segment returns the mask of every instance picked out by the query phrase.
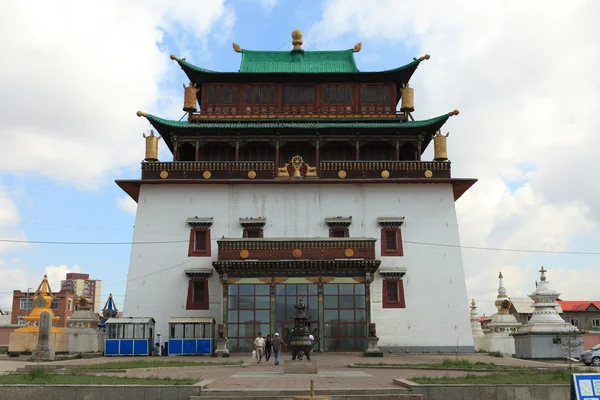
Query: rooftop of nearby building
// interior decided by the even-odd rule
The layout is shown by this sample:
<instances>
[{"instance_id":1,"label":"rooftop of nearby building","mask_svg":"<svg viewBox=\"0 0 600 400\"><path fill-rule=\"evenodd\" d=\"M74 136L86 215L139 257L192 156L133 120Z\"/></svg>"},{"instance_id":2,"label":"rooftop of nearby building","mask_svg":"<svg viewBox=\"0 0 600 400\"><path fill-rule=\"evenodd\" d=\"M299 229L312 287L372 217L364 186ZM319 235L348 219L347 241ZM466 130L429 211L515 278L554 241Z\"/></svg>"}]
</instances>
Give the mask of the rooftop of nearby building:
<instances>
[{"instance_id":1,"label":"rooftop of nearby building","mask_svg":"<svg viewBox=\"0 0 600 400\"><path fill-rule=\"evenodd\" d=\"M587 300L581 301L564 301L559 299L557 301L560 305L563 311L567 312L570 311L600 311L600 301L591 301Z\"/></svg>"}]
</instances>

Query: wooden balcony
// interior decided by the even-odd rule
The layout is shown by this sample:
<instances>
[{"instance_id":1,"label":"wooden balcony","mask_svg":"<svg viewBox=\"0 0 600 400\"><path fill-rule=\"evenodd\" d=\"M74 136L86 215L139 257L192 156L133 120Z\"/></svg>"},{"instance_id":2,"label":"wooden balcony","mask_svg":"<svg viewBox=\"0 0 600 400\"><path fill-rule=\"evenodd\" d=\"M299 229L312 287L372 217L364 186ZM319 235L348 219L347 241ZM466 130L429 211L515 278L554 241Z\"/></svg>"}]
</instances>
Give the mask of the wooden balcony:
<instances>
[{"instance_id":1,"label":"wooden balcony","mask_svg":"<svg viewBox=\"0 0 600 400\"><path fill-rule=\"evenodd\" d=\"M375 260L375 248L376 238L326 238L280 238L232 239L228 238L217 240L218 246L218 261L224 261L289 260L350 260L354 259L369 260Z\"/></svg>"},{"instance_id":2,"label":"wooden balcony","mask_svg":"<svg viewBox=\"0 0 600 400\"><path fill-rule=\"evenodd\" d=\"M289 176L279 176L274 161L231 162L191 161L189 162L142 162L142 179L163 179L167 180L178 179L219 180L223 179L246 180L255 180L276 179L280 180L293 179L302 179L311 180L326 179L345 180L364 179L371 180L375 179L426 178L451 178L451 162L415 161L326 161L320 162L316 177L306 177L306 166L300 167L301 178L293 178L293 167L288 167Z\"/></svg>"},{"instance_id":3,"label":"wooden balcony","mask_svg":"<svg viewBox=\"0 0 600 400\"><path fill-rule=\"evenodd\" d=\"M227 113L191 113L188 118L190 121L199 120L224 120L271 119L358 119L372 118L399 119L408 120L408 113L399 111L393 111L389 112L353 113L355 112L343 113L333 113L307 112L303 113L281 112L249 112Z\"/></svg>"},{"instance_id":4,"label":"wooden balcony","mask_svg":"<svg viewBox=\"0 0 600 400\"><path fill-rule=\"evenodd\" d=\"M233 179L272 179L275 175L275 166L274 162L267 161L235 162L192 161L190 162L148 162L142 163L142 179Z\"/></svg>"}]
</instances>

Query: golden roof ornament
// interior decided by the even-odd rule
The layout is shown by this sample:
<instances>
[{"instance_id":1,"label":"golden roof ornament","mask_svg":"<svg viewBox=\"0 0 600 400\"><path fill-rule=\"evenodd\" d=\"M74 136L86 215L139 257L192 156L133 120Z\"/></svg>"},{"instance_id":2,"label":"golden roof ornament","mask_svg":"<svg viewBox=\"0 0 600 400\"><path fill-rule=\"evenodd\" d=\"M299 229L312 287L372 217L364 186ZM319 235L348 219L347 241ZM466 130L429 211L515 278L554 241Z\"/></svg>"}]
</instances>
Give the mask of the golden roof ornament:
<instances>
[{"instance_id":1,"label":"golden roof ornament","mask_svg":"<svg viewBox=\"0 0 600 400\"><path fill-rule=\"evenodd\" d=\"M242 49L240 45L234 42L233 43L233 48L235 52L240 53L242 52Z\"/></svg>"},{"instance_id":2,"label":"golden roof ornament","mask_svg":"<svg viewBox=\"0 0 600 400\"><path fill-rule=\"evenodd\" d=\"M183 83L184 93L184 105L183 110L187 112L196 112L197 110L196 105L198 88L197 88L195 83L190 82L189 86L186 87Z\"/></svg>"},{"instance_id":3,"label":"golden roof ornament","mask_svg":"<svg viewBox=\"0 0 600 400\"><path fill-rule=\"evenodd\" d=\"M425 55L418 58L417 60L420 61L429 60L431 56L429 54L425 54Z\"/></svg>"},{"instance_id":4,"label":"golden roof ornament","mask_svg":"<svg viewBox=\"0 0 600 400\"><path fill-rule=\"evenodd\" d=\"M356 44L353 49L353 52L357 53L358 51L359 53L362 47L362 42L360 42Z\"/></svg>"},{"instance_id":5,"label":"golden roof ornament","mask_svg":"<svg viewBox=\"0 0 600 400\"><path fill-rule=\"evenodd\" d=\"M401 89L401 111L406 112L414 112L414 89L410 87L407 82Z\"/></svg>"},{"instance_id":6,"label":"golden roof ornament","mask_svg":"<svg viewBox=\"0 0 600 400\"><path fill-rule=\"evenodd\" d=\"M293 40L292 39L292 44L294 48L294 50L298 50L302 48L303 42L303 32L297 29L293 31L291 35Z\"/></svg>"},{"instance_id":7,"label":"golden roof ornament","mask_svg":"<svg viewBox=\"0 0 600 400\"><path fill-rule=\"evenodd\" d=\"M437 131L433 137L434 143L434 161L448 161L447 150L447 143L446 141L449 134L448 132L445 136L441 134L441 131Z\"/></svg>"},{"instance_id":8,"label":"golden roof ornament","mask_svg":"<svg viewBox=\"0 0 600 400\"><path fill-rule=\"evenodd\" d=\"M158 142L161 137L155 135L152 129L149 136L144 133L143 132L143 136L146 140L146 144L145 161L150 162L158 162Z\"/></svg>"}]
</instances>

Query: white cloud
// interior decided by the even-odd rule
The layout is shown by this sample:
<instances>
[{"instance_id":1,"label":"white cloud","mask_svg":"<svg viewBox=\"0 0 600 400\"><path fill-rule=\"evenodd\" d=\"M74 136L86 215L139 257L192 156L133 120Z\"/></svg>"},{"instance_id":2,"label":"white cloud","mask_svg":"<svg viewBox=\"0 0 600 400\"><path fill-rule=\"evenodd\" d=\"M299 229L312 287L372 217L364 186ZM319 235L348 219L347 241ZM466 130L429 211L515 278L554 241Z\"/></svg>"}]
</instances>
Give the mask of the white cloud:
<instances>
[{"instance_id":1,"label":"white cloud","mask_svg":"<svg viewBox=\"0 0 600 400\"><path fill-rule=\"evenodd\" d=\"M595 51L600 29L594 18L600 11L600 3L591 1L545 1L489 3L466 1L445 2L429 1L410 3L385 0L370 3L369 12L364 12L364 2L357 0L332 0L326 2L321 20L310 29L308 35L337 47L348 47L348 42L363 41L363 52L369 53L369 46L403 44L413 49L416 57L430 52L432 58L420 66L411 82L416 92L416 119L425 119L458 108L462 114L450 120L445 129L452 133L448 141L449 153L453 162L453 177L479 177L479 182L457 202L462 241L464 245L561 251L576 237L597 227L600 220L600 181L594 179L596 152L600 145L600 114L596 111L600 100L600 77L595 69L600 62L600 52ZM539 278L538 266L530 265L532 254L464 249L464 255L469 295L481 301L493 300L497 289L497 273L503 270L509 295L526 295L534 290L533 282ZM593 273L592 267L573 270L579 259L573 258L570 266L546 265L553 289L579 300L585 293L575 291L562 274L583 282ZM398 60L391 51L385 55L391 68L409 60ZM600 289L591 287L585 294L588 299L600 298ZM521 186L512 192L507 183L511 180L521 181ZM480 311L493 312L492 304L480 304ZM427 149L426 158L431 159L433 150ZM360 66L362 52L356 57Z\"/></svg>"},{"instance_id":2,"label":"white cloud","mask_svg":"<svg viewBox=\"0 0 600 400\"><path fill-rule=\"evenodd\" d=\"M184 30L185 34L177 35L173 40L183 37L178 50L191 40L204 46L215 38L226 40L235 19L235 12L221 0L172 2L155 0L126 2L110 1L97 4L67 1L56 4L39 4L34 7L24 2L7 3L0 14L0 24L4 33L0 38L0 45L5 55L0 66L0 90L7 101L0 110L0 135L8 145L0 146L0 173L21 173L42 174L52 180L97 174L114 168L138 164L143 157L144 146L141 132L148 129L147 120L135 117L136 110L156 111L159 99L162 105L172 103L169 96L177 96L177 105L182 101L180 90L161 92L158 84L166 77L178 73L184 81L184 75L168 55L178 48L164 48L163 37L179 29ZM103 176L71 181L77 186L94 188L112 177L107 173Z\"/></svg>"},{"instance_id":3,"label":"white cloud","mask_svg":"<svg viewBox=\"0 0 600 400\"><path fill-rule=\"evenodd\" d=\"M65 280L67 272L68 273L76 272L74 273L82 272L82 268L77 265L71 267L63 264L56 266L47 266L45 269L45 273L47 276L52 291L56 292L60 291L61 283L62 280ZM42 277L40 277L41 282Z\"/></svg>"},{"instance_id":4,"label":"white cloud","mask_svg":"<svg viewBox=\"0 0 600 400\"><path fill-rule=\"evenodd\" d=\"M131 197L127 196L122 196L124 197L120 197L116 198L117 206L119 209L131 215L135 216L137 211L137 204Z\"/></svg>"}]
</instances>

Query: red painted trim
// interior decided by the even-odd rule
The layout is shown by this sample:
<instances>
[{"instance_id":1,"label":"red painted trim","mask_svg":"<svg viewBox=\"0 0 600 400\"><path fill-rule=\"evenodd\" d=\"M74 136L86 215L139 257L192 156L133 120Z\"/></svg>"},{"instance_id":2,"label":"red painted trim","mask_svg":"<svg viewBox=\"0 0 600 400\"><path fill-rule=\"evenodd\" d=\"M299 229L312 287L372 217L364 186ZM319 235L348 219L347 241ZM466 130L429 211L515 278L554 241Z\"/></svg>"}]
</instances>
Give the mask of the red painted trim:
<instances>
[{"instance_id":1,"label":"red painted trim","mask_svg":"<svg viewBox=\"0 0 600 400\"><path fill-rule=\"evenodd\" d=\"M190 231L190 236L188 252L188 257L211 257L211 246L210 233L210 229L202 228L192 228ZM195 240L196 232L206 232L205 243L205 251L199 251L195 249Z\"/></svg>"},{"instance_id":2,"label":"red painted trim","mask_svg":"<svg viewBox=\"0 0 600 400\"><path fill-rule=\"evenodd\" d=\"M382 282L383 286L382 291L382 308L406 308L404 291L403 286L403 281L395 279L384 279ZM397 283L398 295L398 302L390 302L388 299L388 287L387 282Z\"/></svg>"},{"instance_id":3,"label":"red painted trim","mask_svg":"<svg viewBox=\"0 0 600 400\"><path fill-rule=\"evenodd\" d=\"M186 304L186 310L208 310L209 308L208 280L189 280L187 297ZM202 301L194 302L194 288L195 284L200 284L204 286L204 295Z\"/></svg>"},{"instance_id":4,"label":"red painted trim","mask_svg":"<svg viewBox=\"0 0 600 400\"><path fill-rule=\"evenodd\" d=\"M403 256L403 250L401 230L396 228L382 228L381 231L381 256ZM387 232L395 232L396 236L396 251L391 251L387 249L387 241L386 236Z\"/></svg>"}]
</instances>

